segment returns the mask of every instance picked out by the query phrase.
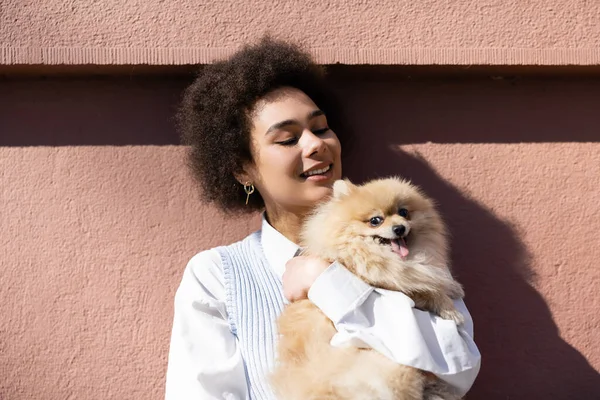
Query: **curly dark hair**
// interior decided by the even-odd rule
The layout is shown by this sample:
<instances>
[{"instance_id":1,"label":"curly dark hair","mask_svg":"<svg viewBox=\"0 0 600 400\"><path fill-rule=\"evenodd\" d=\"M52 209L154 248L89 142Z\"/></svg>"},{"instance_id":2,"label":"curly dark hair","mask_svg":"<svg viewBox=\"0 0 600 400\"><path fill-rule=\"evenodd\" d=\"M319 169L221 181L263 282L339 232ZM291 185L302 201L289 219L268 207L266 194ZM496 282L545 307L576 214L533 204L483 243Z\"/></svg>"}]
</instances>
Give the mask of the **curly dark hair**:
<instances>
[{"instance_id":1,"label":"curly dark hair","mask_svg":"<svg viewBox=\"0 0 600 400\"><path fill-rule=\"evenodd\" d=\"M253 162L250 146L251 113L256 102L275 89L287 86L304 91L328 116L328 123L335 130L336 103L331 88L326 84L324 68L315 63L310 55L294 44L266 37L253 45L247 45L228 59L204 66L195 80L186 90L177 117L184 144L189 146L188 163L195 178L201 186L203 198L227 212L250 212L264 209L264 201L256 190L246 207L246 194L235 176L243 171L244 164Z\"/></svg>"}]
</instances>

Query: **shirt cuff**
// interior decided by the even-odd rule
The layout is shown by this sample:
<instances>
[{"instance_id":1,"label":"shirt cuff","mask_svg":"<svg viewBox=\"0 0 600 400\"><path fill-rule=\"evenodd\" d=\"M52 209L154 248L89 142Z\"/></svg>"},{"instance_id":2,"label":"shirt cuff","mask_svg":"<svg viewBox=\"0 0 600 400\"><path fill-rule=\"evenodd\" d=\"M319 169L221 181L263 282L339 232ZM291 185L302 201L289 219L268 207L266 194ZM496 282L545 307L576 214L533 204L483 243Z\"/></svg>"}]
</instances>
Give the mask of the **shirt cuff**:
<instances>
[{"instance_id":1,"label":"shirt cuff","mask_svg":"<svg viewBox=\"0 0 600 400\"><path fill-rule=\"evenodd\" d=\"M308 293L308 297L334 324L340 321L344 316L358 307L364 302L373 290L373 288L348 270L338 262L334 262L323 272L319 275L311 287Z\"/></svg>"}]
</instances>

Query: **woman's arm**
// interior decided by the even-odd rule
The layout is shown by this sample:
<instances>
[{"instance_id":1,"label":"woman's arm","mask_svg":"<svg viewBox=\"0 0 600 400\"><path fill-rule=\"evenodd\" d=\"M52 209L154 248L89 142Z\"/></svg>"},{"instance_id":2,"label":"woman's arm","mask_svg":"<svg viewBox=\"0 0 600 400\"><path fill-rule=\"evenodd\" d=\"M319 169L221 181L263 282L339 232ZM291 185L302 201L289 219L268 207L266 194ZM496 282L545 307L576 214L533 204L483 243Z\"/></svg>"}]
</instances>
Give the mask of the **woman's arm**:
<instances>
[{"instance_id":1,"label":"woman's arm","mask_svg":"<svg viewBox=\"0 0 600 400\"><path fill-rule=\"evenodd\" d=\"M354 275L340 264L334 263L318 276L308 292L308 296L334 323L338 331L331 344L337 346L351 345L361 347L373 348L396 362L433 373L456 388L460 395L464 395L472 386L480 368L481 356L473 340L473 322L463 300L455 301L456 308L464 315L466 323L459 327L454 322L414 308L414 302L407 296L401 293L373 288Z\"/></svg>"},{"instance_id":2,"label":"woman's arm","mask_svg":"<svg viewBox=\"0 0 600 400\"><path fill-rule=\"evenodd\" d=\"M181 283L175 296L173 325L166 378L166 400L217 399L248 400L248 391L243 361L235 336L230 332L227 315L220 257L217 252L209 250L196 255L189 263L185 270Z\"/></svg>"}]
</instances>

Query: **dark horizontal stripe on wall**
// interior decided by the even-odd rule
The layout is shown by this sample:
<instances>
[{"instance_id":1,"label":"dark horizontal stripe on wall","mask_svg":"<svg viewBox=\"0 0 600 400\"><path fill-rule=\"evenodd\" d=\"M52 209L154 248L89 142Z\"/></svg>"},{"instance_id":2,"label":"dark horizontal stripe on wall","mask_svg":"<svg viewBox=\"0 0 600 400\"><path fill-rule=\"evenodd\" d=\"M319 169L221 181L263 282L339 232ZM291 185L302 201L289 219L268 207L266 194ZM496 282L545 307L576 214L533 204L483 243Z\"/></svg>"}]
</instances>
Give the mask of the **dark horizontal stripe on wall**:
<instances>
[{"instance_id":1,"label":"dark horizontal stripe on wall","mask_svg":"<svg viewBox=\"0 0 600 400\"><path fill-rule=\"evenodd\" d=\"M414 74L406 67L368 67L330 66L330 76L340 95L348 129L361 141L375 142L381 145L433 142L440 143L595 142L600 141L600 114L597 109L600 80L593 76L556 75L543 77L530 75L486 75L483 68L473 75L446 75L427 73L425 68L416 69ZM193 73L191 68L174 75L112 75L89 77L49 76L44 78L29 76L14 76L0 80L0 146L149 145L171 145L181 143L175 127L174 116L184 88L192 81Z\"/></svg>"},{"instance_id":2,"label":"dark horizontal stripe on wall","mask_svg":"<svg viewBox=\"0 0 600 400\"><path fill-rule=\"evenodd\" d=\"M385 74L358 74L354 76L346 74L342 77L334 76L344 103L344 111L358 141L368 144L377 141L381 144L450 143L600 142L600 113L598 109L598 94L600 90L600 79L593 77L547 77L499 75L464 78L447 78L420 75L391 77Z\"/></svg>"},{"instance_id":3,"label":"dark horizontal stripe on wall","mask_svg":"<svg viewBox=\"0 0 600 400\"><path fill-rule=\"evenodd\" d=\"M117 78L93 79L50 79L14 80L0 81L0 146L66 146L89 145L170 145L181 143L175 128L174 117L182 91L189 80L175 79L137 79Z\"/></svg>"}]
</instances>

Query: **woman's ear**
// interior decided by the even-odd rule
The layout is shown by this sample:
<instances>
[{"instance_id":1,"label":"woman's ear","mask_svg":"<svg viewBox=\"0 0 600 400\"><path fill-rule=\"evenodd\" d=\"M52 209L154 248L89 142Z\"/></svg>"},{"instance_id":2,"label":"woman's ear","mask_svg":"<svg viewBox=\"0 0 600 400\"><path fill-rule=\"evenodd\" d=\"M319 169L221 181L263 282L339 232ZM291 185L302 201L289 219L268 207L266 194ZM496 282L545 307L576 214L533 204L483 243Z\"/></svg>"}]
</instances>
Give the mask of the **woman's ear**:
<instances>
[{"instance_id":1,"label":"woman's ear","mask_svg":"<svg viewBox=\"0 0 600 400\"><path fill-rule=\"evenodd\" d=\"M242 185L243 185L249 182L253 184L255 180L253 177L253 173L254 169L251 165L247 164L242 169L242 170L234 174L235 179Z\"/></svg>"},{"instance_id":2,"label":"woman's ear","mask_svg":"<svg viewBox=\"0 0 600 400\"><path fill-rule=\"evenodd\" d=\"M242 185L246 184L247 182L251 182L251 181L246 173L241 173L239 174L234 174L235 179Z\"/></svg>"}]
</instances>

